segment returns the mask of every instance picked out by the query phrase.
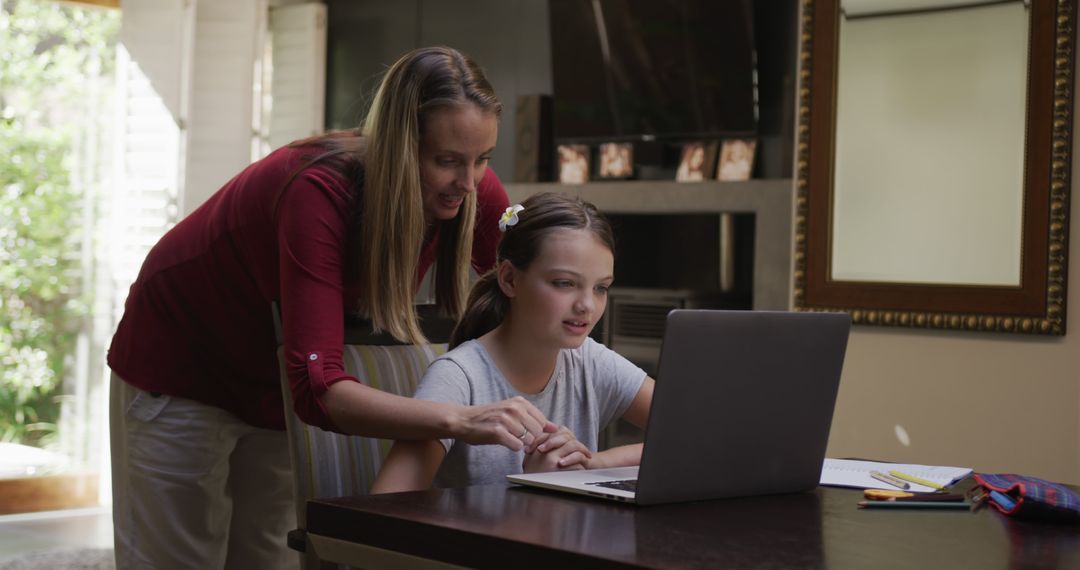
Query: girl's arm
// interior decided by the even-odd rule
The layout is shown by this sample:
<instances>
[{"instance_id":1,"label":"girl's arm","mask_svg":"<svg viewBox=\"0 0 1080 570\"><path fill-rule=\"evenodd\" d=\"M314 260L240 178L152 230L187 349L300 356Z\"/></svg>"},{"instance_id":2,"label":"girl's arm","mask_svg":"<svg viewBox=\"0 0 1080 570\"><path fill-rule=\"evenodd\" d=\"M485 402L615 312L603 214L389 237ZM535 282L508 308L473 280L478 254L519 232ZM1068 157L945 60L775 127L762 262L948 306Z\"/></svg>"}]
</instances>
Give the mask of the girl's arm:
<instances>
[{"instance_id":1,"label":"girl's arm","mask_svg":"<svg viewBox=\"0 0 1080 570\"><path fill-rule=\"evenodd\" d=\"M640 465L643 444L632 444L613 448L594 454L593 458L587 461L586 468L591 469ZM646 376L634 399L621 418L644 430L647 424L655 382L651 377Z\"/></svg>"},{"instance_id":2,"label":"girl's arm","mask_svg":"<svg viewBox=\"0 0 1080 570\"><path fill-rule=\"evenodd\" d=\"M593 458L586 461L585 466L588 469L596 469L640 465L643 444L638 443L616 447L594 454Z\"/></svg>"},{"instance_id":3,"label":"girl's arm","mask_svg":"<svg viewBox=\"0 0 1080 570\"><path fill-rule=\"evenodd\" d=\"M400 440L395 442L383 463L370 491L371 494L378 494L426 489L430 488L439 467L445 456L445 450L442 444L436 440L413 441L409 440Z\"/></svg>"},{"instance_id":4,"label":"girl's arm","mask_svg":"<svg viewBox=\"0 0 1080 570\"><path fill-rule=\"evenodd\" d=\"M650 411L655 382L651 377L646 376L634 399L621 418L632 424L643 429L646 427Z\"/></svg>"}]
</instances>

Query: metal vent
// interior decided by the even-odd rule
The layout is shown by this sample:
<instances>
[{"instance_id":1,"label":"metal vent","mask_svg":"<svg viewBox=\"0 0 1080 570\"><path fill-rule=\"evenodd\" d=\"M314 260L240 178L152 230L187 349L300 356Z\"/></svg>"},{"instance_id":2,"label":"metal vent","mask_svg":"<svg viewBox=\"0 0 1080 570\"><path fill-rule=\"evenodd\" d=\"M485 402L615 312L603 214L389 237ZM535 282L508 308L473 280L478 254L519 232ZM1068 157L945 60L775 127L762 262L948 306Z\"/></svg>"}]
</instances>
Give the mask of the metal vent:
<instances>
[{"instance_id":1,"label":"metal vent","mask_svg":"<svg viewBox=\"0 0 1080 570\"><path fill-rule=\"evenodd\" d=\"M632 337L658 339L662 337L668 312L677 307L670 304L644 304L627 302L616 305L614 313L613 334L618 337Z\"/></svg>"}]
</instances>

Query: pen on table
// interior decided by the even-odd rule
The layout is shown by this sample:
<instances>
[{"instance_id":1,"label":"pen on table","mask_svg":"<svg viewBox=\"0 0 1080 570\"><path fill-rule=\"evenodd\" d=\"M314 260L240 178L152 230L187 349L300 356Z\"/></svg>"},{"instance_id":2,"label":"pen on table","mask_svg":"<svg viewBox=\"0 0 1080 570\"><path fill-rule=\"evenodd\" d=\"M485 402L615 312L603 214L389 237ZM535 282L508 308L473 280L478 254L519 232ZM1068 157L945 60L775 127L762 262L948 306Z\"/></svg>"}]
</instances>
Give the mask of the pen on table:
<instances>
[{"instance_id":1,"label":"pen on table","mask_svg":"<svg viewBox=\"0 0 1080 570\"><path fill-rule=\"evenodd\" d=\"M861 501L857 504L859 508L903 508L926 509L969 509L970 505L963 501L917 501L894 500L890 501Z\"/></svg>"},{"instance_id":2,"label":"pen on table","mask_svg":"<svg viewBox=\"0 0 1080 570\"><path fill-rule=\"evenodd\" d=\"M883 473L875 470L869 471L872 477L888 484L905 490L909 489L910 486L907 482L892 475Z\"/></svg>"},{"instance_id":3,"label":"pen on table","mask_svg":"<svg viewBox=\"0 0 1080 570\"><path fill-rule=\"evenodd\" d=\"M925 493L921 494L916 494L906 497L883 497L871 495L864 497L868 500L902 502L959 502L965 500L965 496L960 494L932 493Z\"/></svg>"},{"instance_id":4,"label":"pen on table","mask_svg":"<svg viewBox=\"0 0 1080 570\"><path fill-rule=\"evenodd\" d=\"M889 471L889 475L899 479L925 486L938 490L942 490L945 488L943 485L917 477L894 470Z\"/></svg>"},{"instance_id":5,"label":"pen on table","mask_svg":"<svg viewBox=\"0 0 1080 570\"><path fill-rule=\"evenodd\" d=\"M918 493L898 491L871 489L864 490L864 498L869 500L888 501L959 501L966 500L964 494L946 493Z\"/></svg>"}]
</instances>

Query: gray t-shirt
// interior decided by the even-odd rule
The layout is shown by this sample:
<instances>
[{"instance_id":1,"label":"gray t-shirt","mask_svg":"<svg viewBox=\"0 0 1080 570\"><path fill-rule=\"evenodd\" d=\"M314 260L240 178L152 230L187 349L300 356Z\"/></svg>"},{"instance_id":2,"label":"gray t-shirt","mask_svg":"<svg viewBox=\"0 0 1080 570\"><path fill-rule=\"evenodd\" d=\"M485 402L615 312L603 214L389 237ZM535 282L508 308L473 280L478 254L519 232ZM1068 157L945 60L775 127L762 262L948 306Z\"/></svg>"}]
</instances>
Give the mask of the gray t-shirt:
<instances>
[{"instance_id":1,"label":"gray t-shirt","mask_svg":"<svg viewBox=\"0 0 1080 570\"><path fill-rule=\"evenodd\" d=\"M552 376L544 390L536 394L521 393L511 386L482 345L475 340L468 341L433 362L421 380L414 397L419 399L465 405L488 404L520 395L533 404L552 422L567 426L585 446L596 452L600 430L627 410L647 376L642 369L589 337L579 348L561 350ZM435 478L434 487L451 487L505 482L506 474L522 473L523 451L514 452L500 445L471 445L451 439L441 440L448 452Z\"/></svg>"}]
</instances>

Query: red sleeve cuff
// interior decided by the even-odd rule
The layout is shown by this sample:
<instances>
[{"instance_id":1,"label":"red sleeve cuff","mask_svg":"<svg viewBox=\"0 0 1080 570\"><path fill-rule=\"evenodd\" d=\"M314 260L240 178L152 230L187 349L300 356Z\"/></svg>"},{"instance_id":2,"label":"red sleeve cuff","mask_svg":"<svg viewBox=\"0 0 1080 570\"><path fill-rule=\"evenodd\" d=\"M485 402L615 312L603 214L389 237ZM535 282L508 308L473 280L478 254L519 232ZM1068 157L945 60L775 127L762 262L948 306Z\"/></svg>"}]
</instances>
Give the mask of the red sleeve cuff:
<instances>
[{"instance_id":1,"label":"red sleeve cuff","mask_svg":"<svg viewBox=\"0 0 1080 570\"><path fill-rule=\"evenodd\" d=\"M321 428L325 430L343 433L332 420L322 400L329 387L338 382L347 381L359 382L356 378L347 374L338 367L328 367L322 354L318 352L312 352L305 356L305 377L295 378L290 378L290 385L293 402L293 409L300 420L307 424Z\"/></svg>"}]
</instances>

